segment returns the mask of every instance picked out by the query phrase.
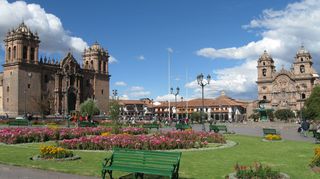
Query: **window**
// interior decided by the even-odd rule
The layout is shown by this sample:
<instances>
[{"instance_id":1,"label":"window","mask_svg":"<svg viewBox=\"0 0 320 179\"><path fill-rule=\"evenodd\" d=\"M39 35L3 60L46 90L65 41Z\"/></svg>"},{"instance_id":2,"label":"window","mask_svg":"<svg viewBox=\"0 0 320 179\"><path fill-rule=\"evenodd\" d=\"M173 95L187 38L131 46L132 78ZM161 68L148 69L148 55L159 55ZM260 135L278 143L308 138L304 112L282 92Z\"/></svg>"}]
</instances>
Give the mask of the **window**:
<instances>
[{"instance_id":1,"label":"window","mask_svg":"<svg viewBox=\"0 0 320 179\"><path fill-rule=\"evenodd\" d=\"M16 57L16 46L14 46L13 51L13 59L17 58Z\"/></svg>"},{"instance_id":2,"label":"window","mask_svg":"<svg viewBox=\"0 0 320 179\"><path fill-rule=\"evenodd\" d=\"M301 62L303 62L303 58L300 58Z\"/></svg>"},{"instance_id":3,"label":"window","mask_svg":"<svg viewBox=\"0 0 320 179\"><path fill-rule=\"evenodd\" d=\"M103 62L103 72L106 72L106 62Z\"/></svg>"},{"instance_id":4,"label":"window","mask_svg":"<svg viewBox=\"0 0 320 179\"><path fill-rule=\"evenodd\" d=\"M262 75L265 76L266 76L266 74L267 70L265 69L262 70Z\"/></svg>"},{"instance_id":5,"label":"window","mask_svg":"<svg viewBox=\"0 0 320 179\"><path fill-rule=\"evenodd\" d=\"M302 99L305 99L306 97L305 93L302 93L301 96Z\"/></svg>"},{"instance_id":6,"label":"window","mask_svg":"<svg viewBox=\"0 0 320 179\"><path fill-rule=\"evenodd\" d=\"M263 65L265 65L265 62L263 62Z\"/></svg>"},{"instance_id":7,"label":"window","mask_svg":"<svg viewBox=\"0 0 320 179\"><path fill-rule=\"evenodd\" d=\"M101 92L102 96L104 92L102 88Z\"/></svg>"},{"instance_id":8,"label":"window","mask_svg":"<svg viewBox=\"0 0 320 179\"><path fill-rule=\"evenodd\" d=\"M266 100L268 98L265 96L263 96L263 100Z\"/></svg>"},{"instance_id":9,"label":"window","mask_svg":"<svg viewBox=\"0 0 320 179\"><path fill-rule=\"evenodd\" d=\"M300 67L300 72L303 73L305 72L305 67L306 66L302 65Z\"/></svg>"},{"instance_id":10,"label":"window","mask_svg":"<svg viewBox=\"0 0 320 179\"><path fill-rule=\"evenodd\" d=\"M46 83L50 82L49 81L48 75L44 75L44 82Z\"/></svg>"},{"instance_id":11,"label":"window","mask_svg":"<svg viewBox=\"0 0 320 179\"><path fill-rule=\"evenodd\" d=\"M88 80L90 79L86 80L86 86L89 87L90 87L90 80Z\"/></svg>"},{"instance_id":12,"label":"window","mask_svg":"<svg viewBox=\"0 0 320 179\"><path fill-rule=\"evenodd\" d=\"M24 46L23 49L23 58L24 60L27 59L27 46Z\"/></svg>"},{"instance_id":13,"label":"window","mask_svg":"<svg viewBox=\"0 0 320 179\"><path fill-rule=\"evenodd\" d=\"M8 50L8 55L7 53L8 57L8 60L12 59L11 58L11 47L9 47Z\"/></svg>"},{"instance_id":14,"label":"window","mask_svg":"<svg viewBox=\"0 0 320 179\"><path fill-rule=\"evenodd\" d=\"M9 102L9 98L7 98L7 102Z\"/></svg>"},{"instance_id":15,"label":"window","mask_svg":"<svg viewBox=\"0 0 320 179\"><path fill-rule=\"evenodd\" d=\"M7 92L9 92L9 86L7 86Z\"/></svg>"},{"instance_id":16,"label":"window","mask_svg":"<svg viewBox=\"0 0 320 179\"><path fill-rule=\"evenodd\" d=\"M31 84L26 85L28 86L28 90L29 88L30 90Z\"/></svg>"},{"instance_id":17,"label":"window","mask_svg":"<svg viewBox=\"0 0 320 179\"><path fill-rule=\"evenodd\" d=\"M34 52L35 54L35 49L33 48L31 48L30 56L30 60L33 61L34 61L35 56Z\"/></svg>"}]
</instances>

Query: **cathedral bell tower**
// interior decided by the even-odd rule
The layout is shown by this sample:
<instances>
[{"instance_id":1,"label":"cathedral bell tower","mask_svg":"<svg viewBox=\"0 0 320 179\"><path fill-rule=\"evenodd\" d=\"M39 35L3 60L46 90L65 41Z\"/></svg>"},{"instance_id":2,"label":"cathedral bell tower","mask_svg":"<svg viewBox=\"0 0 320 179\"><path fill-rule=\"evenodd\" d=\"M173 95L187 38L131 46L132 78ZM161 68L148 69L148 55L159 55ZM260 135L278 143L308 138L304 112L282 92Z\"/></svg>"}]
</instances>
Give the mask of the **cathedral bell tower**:
<instances>
[{"instance_id":1,"label":"cathedral bell tower","mask_svg":"<svg viewBox=\"0 0 320 179\"><path fill-rule=\"evenodd\" d=\"M272 58L267 52L266 50L265 50L258 60L257 71L258 69L258 78L257 82L258 88L258 99L261 100L269 101L271 98L271 94L272 86L270 85L272 82L273 77L275 72L274 60Z\"/></svg>"},{"instance_id":2,"label":"cathedral bell tower","mask_svg":"<svg viewBox=\"0 0 320 179\"><path fill-rule=\"evenodd\" d=\"M301 46L301 47L296 54L294 63L293 67L294 73L295 74L297 78L301 78L310 76L314 73L315 73L313 68L312 67L313 61L312 63L312 58L310 54L304 47L305 46Z\"/></svg>"},{"instance_id":3,"label":"cathedral bell tower","mask_svg":"<svg viewBox=\"0 0 320 179\"><path fill-rule=\"evenodd\" d=\"M23 23L22 22L16 30L8 31L5 41L4 39L5 45L6 54L5 57L5 64L16 63L22 62L25 63L37 64L38 62L38 57L39 45L40 41L38 36L37 33L33 34L27 26Z\"/></svg>"}]
</instances>

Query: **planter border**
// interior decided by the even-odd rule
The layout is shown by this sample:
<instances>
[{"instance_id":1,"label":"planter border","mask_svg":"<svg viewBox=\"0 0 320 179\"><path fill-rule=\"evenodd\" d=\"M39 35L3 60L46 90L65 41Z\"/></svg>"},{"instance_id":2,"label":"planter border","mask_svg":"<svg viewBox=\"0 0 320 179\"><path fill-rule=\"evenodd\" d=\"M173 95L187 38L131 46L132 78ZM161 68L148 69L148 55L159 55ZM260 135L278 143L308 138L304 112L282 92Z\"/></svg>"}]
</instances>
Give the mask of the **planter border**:
<instances>
[{"instance_id":1,"label":"planter border","mask_svg":"<svg viewBox=\"0 0 320 179\"><path fill-rule=\"evenodd\" d=\"M74 157L62 158L55 158L49 159L41 158L40 155L36 155L32 157L30 157L30 160L47 160L62 161L71 161L81 159L81 157L77 155L72 156Z\"/></svg>"},{"instance_id":2,"label":"planter border","mask_svg":"<svg viewBox=\"0 0 320 179\"><path fill-rule=\"evenodd\" d=\"M264 142L283 142L284 140L285 139L277 140L268 140L264 138L261 140Z\"/></svg>"}]
</instances>

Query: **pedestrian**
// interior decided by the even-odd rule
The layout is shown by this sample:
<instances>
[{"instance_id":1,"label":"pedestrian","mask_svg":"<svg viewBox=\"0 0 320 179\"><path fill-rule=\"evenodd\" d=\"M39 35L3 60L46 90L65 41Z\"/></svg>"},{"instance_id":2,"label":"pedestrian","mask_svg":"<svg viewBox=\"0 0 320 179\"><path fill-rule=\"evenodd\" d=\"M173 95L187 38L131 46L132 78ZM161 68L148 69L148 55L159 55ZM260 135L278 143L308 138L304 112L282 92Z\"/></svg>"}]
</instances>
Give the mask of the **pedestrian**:
<instances>
[{"instance_id":1,"label":"pedestrian","mask_svg":"<svg viewBox=\"0 0 320 179\"><path fill-rule=\"evenodd\" d=\"M305 138L306 136L307 138L307 133L310 127L310 123L306 120L303 120L302 124L301 125L301 131Z\"/></svg>"}]
</instances>

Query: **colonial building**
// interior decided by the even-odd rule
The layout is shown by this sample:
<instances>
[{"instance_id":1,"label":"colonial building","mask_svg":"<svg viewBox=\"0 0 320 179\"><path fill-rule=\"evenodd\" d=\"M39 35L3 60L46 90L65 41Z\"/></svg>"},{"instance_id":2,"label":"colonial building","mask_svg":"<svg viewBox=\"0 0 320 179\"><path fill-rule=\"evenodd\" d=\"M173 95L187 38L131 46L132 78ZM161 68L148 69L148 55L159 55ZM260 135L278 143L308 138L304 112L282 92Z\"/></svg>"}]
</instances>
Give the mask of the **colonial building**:
<instances>
[{"instance_id":1,"label":"colonial building","mask_svg":"<svg viewBox=\"0 0 320 179\"><path fill-rule=\"evenodd\" d=\"M171 102L165 101L155 102L149 99L144 99L140 100L119 100L120 108L120 114L123 119L132 119L132 117L135 119L150 119L154 116L158 119L166 119L170 116L172 118L191 118L191 114L195 112L200 112L202 108L202 99L192 99L187 101ZM204 112L208 114L208 120L225 121L238 121L246 119L246 107L250 103L233 99L227 96L222 91L221 96L214 99L204 99Z\"/></svg>"},{"instance_id":2,"label":"colonial building","mask_svg":"<svg viewBox=\"0 0 320 179\"><path fill-rule=\"evenodd\" d=\"M28 112L36 114L44 113L49 114L65 114L75 110L79 110L80 104L87 99L91 98L96 100L101 112L107 112L109 99L109 84L110 76L108 70L108 52L101 47L97 42L89 48L84 50L83 55L83 63L82 68L72 54L68 53L61 61L39 57L39 49L40 39L37 33L33 33L23 22L14 30L8 32L5 41L5 58L3 66L3 71L0 75L1 84L0 98L0 109L2 113L6 113L12 116L22 115Z\"/></svg>"},{"instance_id":3,"label":"colonial building","mask_svg":"<svg viewBox=\"0 0 320 179\"><path fill-rule=\"evenodd\" d=\"M258 64L257 68L258 72L258 77L257 81L258 89L258 99L264 101L267 108L279 109L286 108L294 110L300 110L303 106L305 101L310 95L313 88L319 81L319 77L317 73L312 66L313 64L312 57L308 51L302 46L297 52L291 69L287 70L283 68L277 72L275 67L273 58L265 51L258 60Z\"/></svg>"}]
</instances>

